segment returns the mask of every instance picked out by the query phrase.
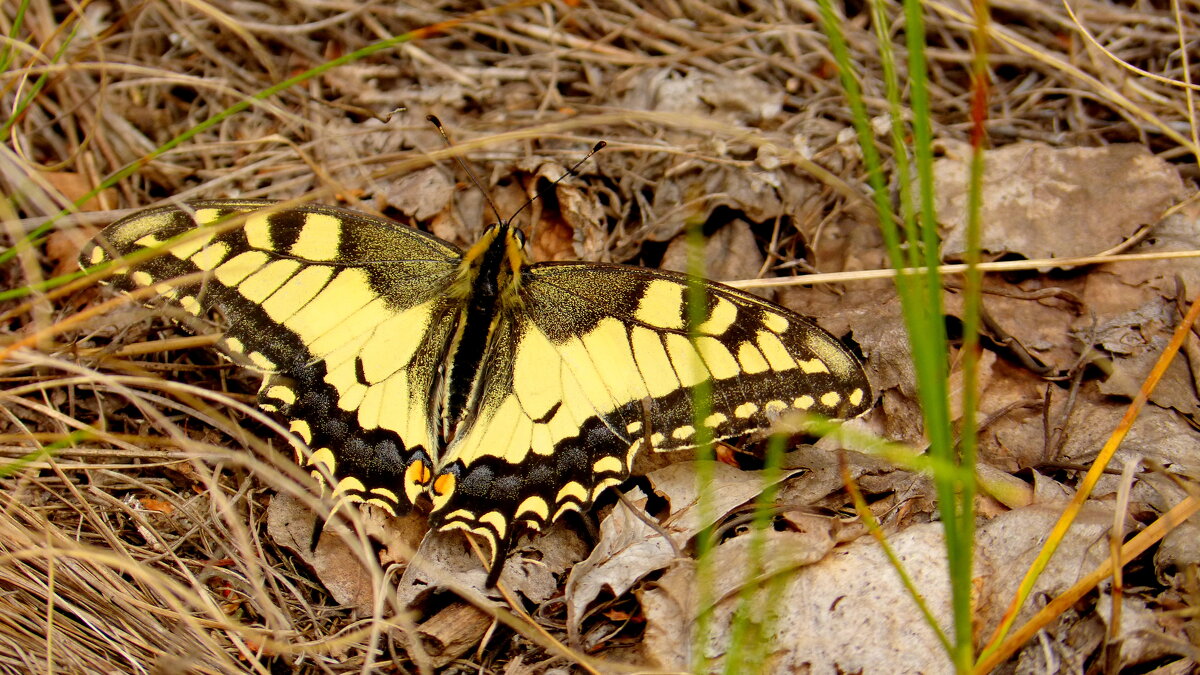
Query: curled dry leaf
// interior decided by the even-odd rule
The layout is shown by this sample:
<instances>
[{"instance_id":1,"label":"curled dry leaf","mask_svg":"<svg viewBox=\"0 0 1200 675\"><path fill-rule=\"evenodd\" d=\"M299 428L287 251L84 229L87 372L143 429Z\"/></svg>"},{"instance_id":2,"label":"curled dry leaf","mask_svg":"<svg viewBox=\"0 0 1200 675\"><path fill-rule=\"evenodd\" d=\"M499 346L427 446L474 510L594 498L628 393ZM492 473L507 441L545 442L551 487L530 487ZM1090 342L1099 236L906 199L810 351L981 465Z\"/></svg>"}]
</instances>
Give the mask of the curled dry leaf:
<instances>
[{"instance_id":1,"label":"curled dry leaf","mask_svg":"<svg viewBox=\"0 0 1200 675\"><path fill-rule=\"evenodd\" d=\"M700 510L700 492L694 464L685 462L670 465L646 474L656 491L670 502L670 512L660 527L674 539L675 547L620 502L601 523L599 540L591 555L573 568L566 584L569 629L575 634L588 606L606 588L618 597L623 594L648 573L667 567L676 559L675 549L684 549L697 532L724 517L735 508L753 499L767 485L761 472L742 471L720 463L711 463L713 481L707 490L705 511ZM639 493L630 495L630 499L643 498Z\"/></svg>"},{"instance_id":2,"label":"curled dry leaf","mask_svg":"<svg viewBox=\"0 0 1200 675\"><path fill-rule=\"evenodd\" d=\"M277 545L290 549L312 567L318 578L340 605L353 607L361 614L369 615L372 611L374 592L370 571L340 535L347 533L344 527L335 523L330 523L316 550L310 548L315 515L298 497L281 492L272 499L267 511L267 532Z\"/></svg>"}]
</instances>

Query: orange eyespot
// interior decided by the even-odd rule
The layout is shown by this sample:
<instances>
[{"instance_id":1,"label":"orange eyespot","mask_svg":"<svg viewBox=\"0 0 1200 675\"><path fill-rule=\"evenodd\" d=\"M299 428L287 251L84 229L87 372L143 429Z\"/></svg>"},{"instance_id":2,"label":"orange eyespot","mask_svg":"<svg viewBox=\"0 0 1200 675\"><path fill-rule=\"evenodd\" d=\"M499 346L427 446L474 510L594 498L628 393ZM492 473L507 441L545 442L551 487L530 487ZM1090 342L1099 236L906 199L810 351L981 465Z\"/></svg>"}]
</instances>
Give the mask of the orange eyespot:
<instances>
[{"instance_id":1,"label":"orange eyespot","mask_svg":"<svg viewBox=\"0 0 1200 675\"><path fill-rule=\"evenodd\" d=\"M432 477L432 473L430 469L422 459L409 465L407 469L405 478L409 483L423 486L428 484Z\"/></svg>"},{"instance_id":2,"label":"orange eyespot","mask_svg":"<svg viewBox=\"0 0 1200 675\"><path fill-rule=\"evenodd\" d=\"M456 480L454 475L450 473L443 473L434 481L432 490L435 497L439 497L447 495L453 491Z\"/></svg>"}]
</instances>

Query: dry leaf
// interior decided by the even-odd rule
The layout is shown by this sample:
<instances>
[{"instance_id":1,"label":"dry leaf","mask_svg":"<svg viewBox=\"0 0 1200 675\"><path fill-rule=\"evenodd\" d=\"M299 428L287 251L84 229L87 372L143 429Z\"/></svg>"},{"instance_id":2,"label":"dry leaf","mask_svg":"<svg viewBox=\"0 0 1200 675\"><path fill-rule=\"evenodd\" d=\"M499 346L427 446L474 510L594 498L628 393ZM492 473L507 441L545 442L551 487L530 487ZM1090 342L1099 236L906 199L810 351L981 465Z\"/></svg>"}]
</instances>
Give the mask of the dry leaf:
<instances>
[{"instance_id":1,"label":"dry leaf","mask_svg":"<svg viewBox=\"0 0 1200 675\"><path fill-rule=\"evenodd\" d=\"M1200 447L1200 433L1176 413L1154 406L1146 406L1128 432L1109 466L1120 468L1125 462L1141 457L1153 459L1169 469L1192 474L1200 473L1200 458L1195 450ZM1058 456L1060 461L1086 465L1091 462L1109 437L1116 429L1127 409L1127 405L1095 400L1085 396L1067 423L1064 444ZM1096 496L1106 494L1114 488L1116 477L1105 476L1101 482Z\"/></svg>"},{"instance_id":2,"label":"dry leaf","mask_svg":"<svg viewBox=\"0 0 1200 675\"><path fill-rule=\"evenodd\" d=\"M750 226L744 220L736 219L718 230L704 241L704 277L719 281L753 279L758 277L763 267L764 259ZM689 245L687 236L680 235L669 243L660 265L661 269L688 272ZM765 298L771 294L766 289L755 289L750 291Z\"/></svg>"},{"instance_id":3,"label":"dry leaf","mask_svg":"<svg viewBox=\"0 0 1200 675\"><path fill-rule=\"evenodd\" d=\"M1014 253L1030 259L1093 255L1114 247L1133 235L1141 226L1156 222L1167 208L1186 195L1178 172L1172 165L1152 154L1143 144L1119 144L1093 148L1053 148L1041 143L1026 142L986 151L981 220L984 224L981 249L995 255ZM964 237L968 195L966 184L969 174L966 154L936 161L937 213L947 231L943 237L942 256L948 259L960 259L965 249Z\"/></svg>"},{"instance_id":4,"label":"dry leaf","mask_svg":"<svg viewBox=\"0 0 1200 675\"><path fill-rule=\"evenodd\" d=\"M152 511L167 515L173 514L175 510L175 506L168 502L154 498L144 497L138 500L141 506L148 511Z\"/></svg>"},{"instance_id":5,"label":"dry leaf","mask_svg":"<svg viewBox=\"0 0 1200 675\"><path fill-rule=\"evenodd\" d=\"M95 185L91 179L79 173L62 171L56 172L41 172L40 176L53 186L67 201L74 202L93 190ZM115 188L110 187L102 190L78 207L82 211L101 211L114 208L117 203L117 192Z\"/></svg>"},{"instance_id":6,"label":"dry leaf","mask_svg":"<svg viewBox=\"0 0 1200 675\"><path fill-rule=\"evenodd\" d=\"M575 633L588 605L605 589L620 597L645 575L668 566L676 557L675 550L660 534L619 502L601 524L600 538L590 556L572 569L566 585L569 630ZM706 494L707 518L699 508L700 493L694 463L680 462L646 474L656 491L670 502L670 512L660 527L670 535L679 549L685 548L691 538L702 529L716 522L735 508L753 499L767 485L761 472L744 471L716 462L710 462L713 480Z\"/></svg>"},{"instance_id":7,"label":"dry leaf","mask_svg":"<svg viewBox=\"0 0 1200 675\"><path fill-rule=\"evenodd\" d=\"M398 210L417 221L425 221L450 208L455 186L439 167L430 167L407 174L396 180L383 183L374 195L374 205L377 210L381 211L390 206Z\"/></svg>"},{"instance_id":8,"label":"dry leaf","mask_svg":"<svg viewBox=\"0 0 1200 675\"><path fill-rule=\"evenodd\" d=\"M948 658L873 538L863 538L817 560L795 548L791 556L768 554L761 563L768 569L779 569L778 586L771 586L769 578L749 608L756 640L768 640L764 672L845 673L929 673L950 671ZM976 555L976 587L982 635L987 635L1007 606L1008 599L1057 517L1062 505L1032 506L1009 512L983 525L978 532ZM655 666L673 670L691 670L697 609L694 565L689 562L672 567L655 586L641 594L647 622L643 651ZM889 542L942 627L950 628L950 599L941 525L924 523L889 535ZM1034 588L1034 597L1044 597L1066 589L1107 556L1107 533L1113 514L1106 506L1086 506ZM718 670L729 646L729 622L739 603L740 574L718 574L708 596L718 598L704 643L705 657L716 660L710 666ZM749 564L741 549L717 550L717 570L744 570ZM1017 619L1025 619L1038 608L1029 603Z\"/></svg>"},{"instance_id":9,"label":"dry leaf","mask_svg":"<svg viewBox=\"0 0 1200 675\"><path fill-rule=\"evenodd\" d=\"M328 523L315 552L310 546L315 514L297 497L282 492L273 497L267 511L267 523L268 533L276 544L291 550L308 563L338 604L353 607L361 614L370 615L373 609L374 589L371 572L340 535L346 532L345 527L337 523Z\"/></svg>"}]
</instances>

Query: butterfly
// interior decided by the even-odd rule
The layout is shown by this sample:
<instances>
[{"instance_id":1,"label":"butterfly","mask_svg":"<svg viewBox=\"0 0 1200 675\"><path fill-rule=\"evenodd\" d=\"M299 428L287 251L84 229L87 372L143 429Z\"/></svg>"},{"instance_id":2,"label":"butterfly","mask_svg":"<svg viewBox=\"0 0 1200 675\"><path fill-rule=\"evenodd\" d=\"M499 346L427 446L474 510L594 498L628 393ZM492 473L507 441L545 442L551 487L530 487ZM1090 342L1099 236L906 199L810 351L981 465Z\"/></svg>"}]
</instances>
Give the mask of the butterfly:
<instances>
[{"instance_id":1,"label":"butterfly","mask_svg":"<svg viewBox=\"0 0 1200 675\"><path fill-rule=\"evenodd\" d=\"M428 498L431 528L475 532L490 543L489 586L496 582L516 532L525 525L538 531L570 511L583 511L607 488L625 481L640 451L675 451L768 428L789 410L845 420L862 414L873 404L870 384L858 359L824 329L786 308L724 285L666 271L612 264L530 261L523 230L501 219L467 250L394 221L343 208L315 205L281 207L270 201L226 199L160 207L133 214L106 227L80 255L86 267L141 254L111 276L111 283L126 292L148 287L198 319L217 309L226 323L218 347L229 357L263 374L258 404L290 419L290 428L308 447L296 457L338 502L366 502L395 515ZM700 396L708 402L702 419L695 414ZM690 289L698 287L700 300L689 305Z\"/></svg>"}]
</instances>

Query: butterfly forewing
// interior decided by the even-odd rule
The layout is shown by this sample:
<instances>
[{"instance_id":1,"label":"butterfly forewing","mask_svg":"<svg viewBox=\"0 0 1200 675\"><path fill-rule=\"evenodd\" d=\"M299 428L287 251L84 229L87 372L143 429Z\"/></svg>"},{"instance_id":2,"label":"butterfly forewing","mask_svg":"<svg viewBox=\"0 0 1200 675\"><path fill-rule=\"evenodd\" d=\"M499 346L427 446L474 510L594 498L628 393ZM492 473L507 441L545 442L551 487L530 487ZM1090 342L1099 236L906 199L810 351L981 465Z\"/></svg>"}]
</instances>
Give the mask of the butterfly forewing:
<instances>
[{"instance_id":1,"label":"butterfly forewing","mask_svg":"<svg viewBox=\"0 0 1200 675\"><path fill-rule=\"evenodd\" d=\"M274 202L231 200L190 203L185 208L165 207L136 214L111 225L81 257L89 265L146 251L152 256L132 263L111 280L125 291L149 285L198 318L213 308L223 313L226 329L220 348L235 360L265 373L259 399L264 408L283 411L293 420L292 429L309 445L314 472L335 478L334 491L352 500L371 501L394 511L407 506L405 472L415 459L435 456L439 445L433 430L430 396L459 305L446 298L445 288L454 280L461 252L443 241L388 221L345 210L312 205L273 211Z\"/></svg>"}]
</instances>

